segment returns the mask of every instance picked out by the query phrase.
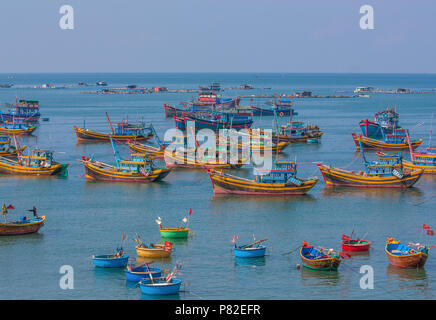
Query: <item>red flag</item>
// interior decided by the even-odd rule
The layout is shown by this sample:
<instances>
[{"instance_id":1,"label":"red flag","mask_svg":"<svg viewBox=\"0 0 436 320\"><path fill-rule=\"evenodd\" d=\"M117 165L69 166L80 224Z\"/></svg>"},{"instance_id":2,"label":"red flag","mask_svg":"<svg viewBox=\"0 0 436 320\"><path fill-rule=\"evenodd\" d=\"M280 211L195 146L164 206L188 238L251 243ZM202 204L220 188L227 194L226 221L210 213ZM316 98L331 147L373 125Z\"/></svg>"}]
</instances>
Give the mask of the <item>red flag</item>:
<instances>
[{"instance_id":1,"label":"red flag","mask_svg":"<svg viewBox=\"0 0 436 320\"><path fill-rule=\"evenodd\" d=\"M12 207L11 203L10 205L8 205L7 209L15 209L13 205Z\"/></svg>"},{"instance_id":2,"label":"red flag","mask_svg":"<svg viewBox=\"0 0 436 320\"><path fill-rule=\"evenodd\" d=\"M193 211L192 213L192 208L191 209L190 207L189 216L192 215Z\"/></svg>"},{"instance_id":3,"label":"red flag","mask_svg":"<svg viewBox=\"0 0 436 320\"><path fill-rule=\"evenodd\" d=\"M342 236L342 240L345 241L349 241L350 240L350 236L349 238L348 236L343 234Z\"/></svg>"},{"instance_id":4,"label":"red flag","mask_svg":"<svg viewBox=\"0 0 436 320\"><path fill-rule=\"evenodd\" d=\"M430 226L426 224L423 224L423 229L428 229L426 230L430 229Z\"/></svg>"},{"instance_id":5,"label":"red flag","mask_svg":"<svg viewBox=\"0 0 436 320\"><path fill-rule=\"evenodd\" d=\"M432 230L427 230L427 235L433 236L434 235L434 231Z\"/></svg>"},{"instance_id":6,"label":"red flag","mask_svg":"<svg viewBox=\"0 0 436 320\"><path fill-rule=\"evenodd\" d=\"M171 251L173 246L173 243L169 242L170 241L165 241L164 250L167 251Z\"/></svg>"},{"instance_id":7,"label":"red flag","mask_svg":"<svg viewBox=\"0 0 436 320\"><path fill-rule=\"evenodd\" d=\"M122 233L122 240L125 240L126 238L126 237L124 233Z\"/></svg>"}]
</instances>

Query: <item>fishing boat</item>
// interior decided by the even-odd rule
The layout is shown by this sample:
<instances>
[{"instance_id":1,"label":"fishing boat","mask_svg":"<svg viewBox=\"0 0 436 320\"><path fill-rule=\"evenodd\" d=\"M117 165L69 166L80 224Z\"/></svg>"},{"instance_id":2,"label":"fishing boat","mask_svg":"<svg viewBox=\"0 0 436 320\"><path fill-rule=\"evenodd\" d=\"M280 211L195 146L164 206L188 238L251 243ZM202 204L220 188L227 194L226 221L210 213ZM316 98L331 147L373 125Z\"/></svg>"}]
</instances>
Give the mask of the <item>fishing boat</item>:
<instances>
[{"instance_id":1,"label":"fishing boat","mask_svg":"<svg viewBox=\"0 0 436 320\"><path fill-rule=\"evenodd\" d=\"M160 268L156 267L151 267L147 264L144 265L136 266L127 265L127 267L125 271L126 279L128 281L135 282L139 282L143 279L158 278L162 276L162 271Z\"/></svg>"},{"instance_id":2,"label":"fishing boat","mask_svg":"<svg viewBox=\"0 0 436 320\"><path fill-rule=\"evenodd\" d=\"M164 151L165 145L160 139L152 124L150 124L150 128L156 141L157 145L158 146L153 146L151 145L138 142L136 140L132 141L127 141L131 153L138 153L147 154L148 158L151 159L163 159L164 157Z\"/></svg>"},{"instance_id":3,"label":"fishing boat","mask_svg":"<svg viewBox=\"0 0 436 320\"><path fill-rule=\"evenodd\" d=\"M113 125L107 113L106 112L106 116L112 133L102 133L93 131L86 129L84 124L83 128L74 127L78 142L85 141L109 141L111 136L113 140L119 142L124 142L136 140L139 141L144 141L150 139L153 135L150 129L143 124L133 125L129 124L127 120L122 121Z\"/></svg>"},{"instance_id":4,"label":"fishing boat","mask_svg":"<svg viewBox=\"0 0 436 320\"><path fill-rule=\"evenodd\" d=\"M0 156L7 157L16 157L17 155L17 150L15 146L11 145L11 142L10 137L6 136L0 136ZM21 146L23 147L20 147L19 151L22 152L25 150L26 146Z\"/></svg>"},{"instance_id":5,"label":"fishing boat","mask_svg":"<svg viewBox=\"0 0 436 320\"><path fill-rule=\"evenodd\" d=\"M409 173L405 173L403 169L402 153L395 155L387 155L377 151L379 161L370 162L366 160L365 154L362 149L361 153L364 164L364 171L357 172L345 170L321 164L318 165L327 186L365 187L390 188L405 188L412 187L421 177L423 173L423 169L414 170Z\"/></svg>"},{"instance_id":6,"label":"fishing boat","mask_svg":"<svg viewBox=\"0 0 436 320\"><path fill-rule=\"evenodd\" d=\"M23 100L15 101L15 105L6 103L6 107L9 108L7 112L2 112L2 122L6 121L10 122L17 121L24 121L28 123L33 123L38 122L41 115L39 111L39 102L35 100L27 100L21 99Z\"/></svg>"},{"instance_id":7,"label":"fishing boat","mask_svg":"<svg viewBox=\"0 0 436 320\"><path fill-rule=\"evenodd\" d=\"M162 221L160 217L154 221L159 225L160 233L162 238L170 238L183 239L187 239L189 235L190 231L187 227L188 219L189 218L185 217L182 220L183 224L181 226L177 227L164 228L162 225ZM190 209L189 216L192 215L192 209Z\"/></svg>"},{"instance_id":8,"label":"fishing boat","mask_svg":"<svg viewBox=\"0 0 436 320\"><path fill-rule=\"evenodd\" d=\"M323 132L319 130L319 127L315 125L308 125L302 122L293 122L295 121L287 123L289 124L280 127L279 130L274 133L273 138L279 141L283 141L295 143L306 143L310 139L315 139L319 140L322 136Z\"/></svg>"},{"instance_id":9,"label":"fishing boat","mask_svg":"<svg viewBox=\"0 0 436 320\"><path fill-rule=\"evenodd\" d=\"M200 92L207 91L205 92L209 91L216 92L221 91L221 88L220 83L216 82L215 82L210 85L206 87L199 86L199 87Z\"/></svg>"},{"instance_id":10,"label":"fishing boat","mask_svg":"<svg viewBox=\"0 0 436 320\"><path fill-rule=\"evenodd\" d=\"M253 111L253 116L274 116L274 112L275 113L280 117L293 115L297 115L299 114L292 109L293 101L290 99L285 99L281 98L283 99L278 99L278 101L276 102L267 102L267 104L271 104L269 108L261 108L257 106L251 106L251 107Z\"/></svg>"},{"instance_id":11,"label":"fishing boat","mask_svg":"<svg viewBox=\"0 0 436 320\"><path fill-rule=\"evenodd\" d=\"M27 211L34 211L34 217L29 219L25 216L21 216L19 220L13 221L7 221L6 216L9 210L15 208L11 205L7 206L4 203L2 206L2 213L4 217L4 222L0 222L0 236L19 235L34 233L38 231L44 224L45 220L45 216L39 217L36 213L36 208Z\"/></svg>"},{"instance_id":12,"label":"fishing boat","mask_svg":"<svg viewBox=\"0 0 436 320\"><path fill-rule=\"evenodd\" d=\"M55 175L66 176L68 171L67 170L68 164L59 163L54 160L53 151L44 149L33 149L30 155L22 155L21 151L17 152L17 160L15 160L0 156L0 172L8 174L29 175ZM18 143L14 135L15 145L17 150L20 150Z\"/></svg>"},{"instance_id":13,"label":"fishing boat","mask_svg":"<svg viewBox=\"0 0 436 320\"><path fill-rule=\"evenodd\" d=\"M429 254L429 250L427 246L422 245L412 244L408 246L404 245L392 238L388 238L386 242L385 251L388 257L390 264L396 267L401 268L419 268L423 267L427 259ZM416 248L411 248L412 245Z\"/></svg>"},{"instance_id":14,"label":"fishing boat","mask_svg":"<svg viewBox=\"0 0 436 320\"><path fill-rule=\"evenodd\" d=\"M374 117L374 121L369 120L367 119L360 121L359 125L361 129L363 136L371 138L377 138L382 137L383 132L387 134L391 134L395 128L400 128L399 124L399 116L394 107L389 108L389 105L385 110L377 112Z\"/></svg>"},{"instance_id":15,"label":"fishing boat","mask_svg":"<svg viewBox=\"0 0 436 320\"><path fill-rule=\"evenodd\" d=\"M351 133L356 146L356 150L359 151L363 148L368 149L374 149L396 151L406 150L409 148L408 137L408 129L395 129L392 134L383 134L383 140L375 139L366 137L361 134L357 135L355 133ZM414 150L421 145L422 139L411 141L411 146Z\"/></svg>"},{"instance_id":16,"label":"fishing boat","mask_svg":"<svg viewBox=\"0 0 436 320\"><path fill-rule=\"evenodd\" d=\"M407 140L408 142L411 161L403 160L403 165L405 169L410 170L423 169L425 174L436 174L436 148L431 146L432 128L430 131L429 147L425 151L417 152L414 151L408 135L407 136Z\"/></svg>"},{"instance_id":17,"label":"fishing boat","mask_svg":"<svg viewBox=\"0 0 436 320\"><path fill-rule=\"evenodd\" d=\"M220 129L228 129L232 128L237 130L246 128L250 128L253 122L252 117L248 116L243 116L236 114L232 112L212 112L208 113L184 114L180 117L174 116L176 128L180 130L185 131L188 126L188 122L193 122L195 126L195 130L210 129L216 131Z\"/></svg>"},{"instance_id":18,"label":"fishing boat","mask_svg":"<svg viewBox=\"0 0 436 320\"><path fill-rule=\"evenodd\" d=\"M296 162L292 161L281 161L275 160L273 169L267 172L258 172L253 180L248 179L215 170L208 170L212 184L214 194L240 194L263 195L299 195L306 194L318 181L317 177L306 179L297 178Z\"/></svg>"},{"instance_id":19,"label":"fishing boat","mask_svg":"<svg viewBox=\"0 0 436 320\"><path fill-rule=\"evenodd\" d=\"M345 251L359 252L368 251L370 248L371 242L367 240L359 239L351 239L351 237L344 235L343 234L341 242L342 250Z\"/></svg>"},{"instance_id":20,"label":"fishing boat","mask_svg":"<svg viewBox=\"0 0 436 320\"><path fill-rule=\"evenodd\" d=\"M169 173L171 169L163 168L155 168L153 160L148 159L147 154L140 154L132 153L130 160L122 160L117 149L113 139L110 137L116 163L115 166L100 162L88 157L82 156L81 162L83 163L85 170L85 175L86 179L91 180L118 182L153 182L160 181L166 177Z\"/></svg>"},{"instance_id":21,"label":"fishing boat","mask_svg":"<svg viewBox=\"0 0 436 320\"><path fill-rule=\"evenodd\" d=\"M207 150L203 152L197 147L197 148L191 151L185 148L179 149L166 148L164 152L164 157L167 168L180 168L203 169L213 168L216 169L238 169L248 160L244 158L239 158L233 163L227 156L227 151L221 151L217 150L209 152Z\"/></svg>"},{"instance_id":22,"label":"fishing boat","mask_svg":"<svg viewBox=\"0 0 436 320\"><path fill-rule=\"evenodd\" d=\"M177 263L174 267L172 271L165 277L156 278L152 276L142 279L139 283L142 294L153 295L169 295L176 294L179 292L181 284L181 280L174 277L180 274L179 270L183 267L181 263Z\"/></svg>"},{"instance_id":23,"label":"fishing boat","mask_svg":"<svg viewBox=\"0 0 436 320\"><path fill-rule=\"evenodd\" d=\"M173 295L178 293L180 289L181 284L181 280L176 278L172 278L169 282L162 278L158 278L153 280L151 279L143 279L139 282L140 288L142 293L148 295Z\"/></svg>"},{"instance_id":24,"label":"fishing boat","mask_svg":"<svg viewBox=\"0 0 436 320\"><path fill-rule=\"evenodd\" d=\"M170 257L171 254L173 249L173 245L172 243L167 241L166 240L164 244L156 244L150 243L149 245L145 244L136 234L135 239L135 240L137 244L136 249L137 254L139 257L148 258L166 258Z\"/></svg>"},{"instance_id":25,"label":"fishing boat","mask_svg":"<svg viewBox=\"0 0 436 320\"><path fill-rule=\"evenodd\" d=\"M0 125L0 134L11 135L29 135L37 128L35 125L31 125L24 121L20 120L15 120L11 122L4 120Z\"/></svg>"},{"instance_id":26,"label":"fishing boat","mask_svg":"<svg viewBox=\"0 0 436 320\"><path fill-rule=\"evenodd\" d=\"M95 255L92 257L94 262L95 267L112 268L122 268L127 266L128 260L128 255L127 255L123 253L119 253L117 252L116 254L106 255Z\"/></svg>"},{"instance_id":27,"label":"fishing boat","mask_svg":"<svg viewBox=\"0 0 436 320\"><path fill-rule=\"evenodd\" d=\"M302 265L305 267L316 270L329 270L336 271L339 266L341 261L340 256L331 249L327 250L323 248L317 249L310 245L306 242L304 242L300 250L300 256L302 261Z\"/></svg>"},{"instance_id":28,"label":"fishing boat","mask_svg":"<svg viewBox=\"0 0 436 320\"><path fill-rule=\"evenodd\" d=\"M246 258L253 258L264 257L265 255L266 250L266 246L261 243L264 243L268 239L264 239L256 241L255 239L254 239L253 243L240 246L238 246L235 241L234 244L234 253L235 257Z\"/></svg>"}]
</instances>

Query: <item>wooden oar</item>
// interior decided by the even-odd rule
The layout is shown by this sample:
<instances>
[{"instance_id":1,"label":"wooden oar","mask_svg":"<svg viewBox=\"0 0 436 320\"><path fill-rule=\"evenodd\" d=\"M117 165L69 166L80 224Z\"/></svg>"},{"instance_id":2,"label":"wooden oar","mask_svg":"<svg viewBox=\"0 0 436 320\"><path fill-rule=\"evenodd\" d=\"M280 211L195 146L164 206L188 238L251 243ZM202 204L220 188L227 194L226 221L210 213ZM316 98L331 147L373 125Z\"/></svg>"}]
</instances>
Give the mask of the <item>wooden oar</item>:
<instances>
[{"instance_id":1,"label":"wooden oar","mask_svg":"<svg viewBox=\"0 0 436 320\"><path fill-rule=\"evenodd\" d=\"M266 239L259 240L252 243L253 244L245 245L238 248L241 249L242 249L254 246L256 244L262 243L268 240L269 239L264 238Z\"/></svg>"},{"instance_id":2,"label":"wooden oar","mask_svg":"<svg viewBox=\"0 0 436 320\"><path fill-rule=\"evenodd\" d=\"M360 244L361 241L364 240L364 239L368 233L367 231L362 238L361 236L361 239L358 240L357 244Z\"/></svg>"}]
</instances>

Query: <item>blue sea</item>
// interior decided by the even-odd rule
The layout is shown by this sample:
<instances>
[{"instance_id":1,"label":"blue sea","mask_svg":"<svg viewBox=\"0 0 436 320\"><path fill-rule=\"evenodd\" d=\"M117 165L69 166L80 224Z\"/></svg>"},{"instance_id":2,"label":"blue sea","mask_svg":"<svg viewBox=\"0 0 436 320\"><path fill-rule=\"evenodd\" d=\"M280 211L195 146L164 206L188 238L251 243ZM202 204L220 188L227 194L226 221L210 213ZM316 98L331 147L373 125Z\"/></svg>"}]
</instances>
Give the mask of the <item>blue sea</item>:
<instances>
[{"instance_id":1,"label":"blue sea","mask_svg":"<svg viewBox=\"0 0 436 320\"><path fill-rule=\"evenodd\" d=\"M435 228L436 177L425 176L412 188L405 190L370 190L326 187L315 163L319 162L353 170L361 170L362 163L350 133L360 131L358 124L361 119L372 119L375 112L394 105L400 115L400 126L409 128L411 137L424 139L421 149L429 145L432 113L436 112L436 92L419 94L370 94L370 98L313 98L295 99L294 107L298 114L293 120L317 124L324 133L320 144L292 144L281 157L298 161L298 177L318 176L321 181L305 196L268 197L232 195L214 196L208 172L182 169L172 171L161 183L137 184L90 182L85 181L83 165L77 160L84 156L91 156L103 162L114 163L112 148L108 143L78 144L73 128L74 124L105 132L110 132L105 113L115 122L127 117L133 122L137 120L151 121L162 138L166 129L175 127L173 119L164 117L163 104L191 100L196 93L106 94L83 94L103 88L94 86L97 81L106 81L109 88L120 88L132 84L142 87L164 86L170 89L193 89L218 81L225 90L221 93L225 97L253 94L292 94L297 91L312 91L314 95L352 94L338 92L352 90L360 85L383 89L408 88L416 90L436 88L436 74L314 74L218 73L152 73L100 74L78 73L73 74L0 74L0 83L14 83L12 88L0 88L0 105L20 99L39 100L42 117L47 118L31 136L19 139L22 145L53 149L57 161L69 164L69 177L32 178L0 175L1 201L16 207L7 214L9 220L32 214L26 210L36 206L40 215L46 215L45 227L33 235L0 237L0 299L156 299L151 296L142 295L138 286L126 282L123 270L95 269L91 257L95 254L111 254L120 246L122 233L126 233L125 250L132 260L136 259L134 236L137 232L146 243L162 241L154 218L161 216L164 226L178 226L192 207L189 225L195 234L186 241L175 242L175 251L169 260L154 261L152 265L171 270L176 262L183 262L180 278L183 282L181 293L168 299L435 299L436 279L436 256L431 252L424 269L402 270L391 267L384 251L386 237L393 237L405 243L420 242L436 243L432 236L427 240L421 236L423 223ZM316 246L340 250L341 235L353 233L373 241L371 252L343 260L337 272L318 272L296 266L301 263L298 248L304 240ZM267 238L267 257L253 260L234 259L231 239L238 235L238 244L244 244L256 239ZM360 267L364 265L372 266L374 273L374 289L360 289L361 276ZM62 289L60 267L70 265L74 271L73 289ZM272 128L272 117L257 118L254 127ZM249 177L252 173L250 166L246 165L232 173ZM266 99L242 99L241 104L259 104ZM119 145L120 156L128 158L129 152L125 145ZM230 89L245 83L252 85L254 90ZM54 85L55 89L39 88L46 83ZM374 153L368 153L366 158L375 159ZM79 87L80 81L91 85Z\"/></svg>"}]
</instances>

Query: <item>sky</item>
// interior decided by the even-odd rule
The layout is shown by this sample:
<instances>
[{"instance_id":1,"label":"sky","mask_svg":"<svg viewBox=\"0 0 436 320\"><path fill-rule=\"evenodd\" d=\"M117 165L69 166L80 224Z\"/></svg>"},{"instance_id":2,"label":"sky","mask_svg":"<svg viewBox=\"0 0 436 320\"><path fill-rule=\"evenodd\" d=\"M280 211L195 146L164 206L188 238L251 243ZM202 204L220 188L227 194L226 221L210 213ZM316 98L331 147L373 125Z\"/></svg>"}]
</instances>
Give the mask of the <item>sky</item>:
<instances>
[{"instance_id":1,"label":"sky","mask_svg":"<svg viewBox=\"0 0 436 320\"><path fill-rule=\"evenodd\" d=\"M53 72L270 72L411 73L436 73L436 1L426 0L329 0L106 0L20 0L4 1L0 1L0 73ZM58 25L62 15L59 11L62 5L70 5L74 10L74 30L64 30ZM360 9L362 5L371 5L374 10L374 30L361 30L359 22L362 16Z\"/></svg>"}]
</instances>

